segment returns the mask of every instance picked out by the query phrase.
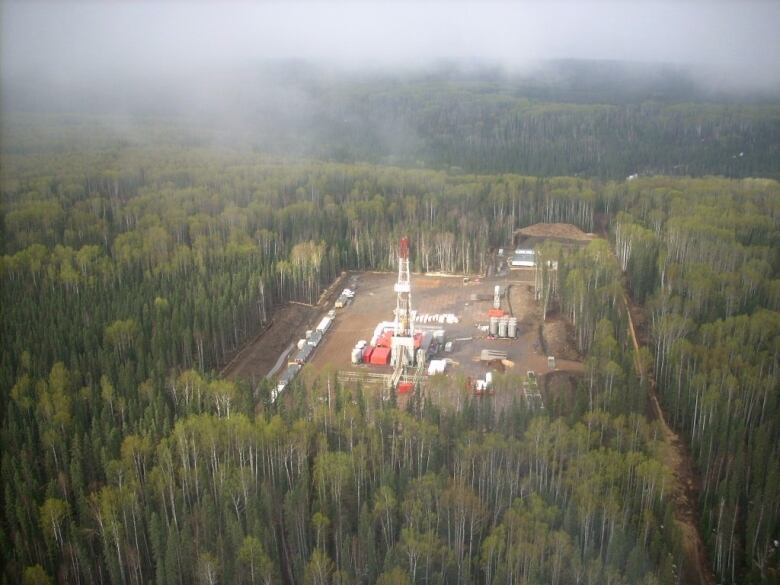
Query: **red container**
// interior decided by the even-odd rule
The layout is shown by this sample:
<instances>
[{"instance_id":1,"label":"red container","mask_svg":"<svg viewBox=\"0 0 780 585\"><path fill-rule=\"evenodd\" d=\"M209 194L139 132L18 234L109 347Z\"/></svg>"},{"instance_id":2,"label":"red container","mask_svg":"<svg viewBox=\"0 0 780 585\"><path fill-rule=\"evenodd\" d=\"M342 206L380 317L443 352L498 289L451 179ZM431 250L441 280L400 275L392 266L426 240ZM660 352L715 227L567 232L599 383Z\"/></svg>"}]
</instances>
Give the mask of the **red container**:
<instances>
[{"instance_id":1,"label":"red container","mask_svg":"<svg viewBox=\"0 0 780 585\"><path fill-rule=\"evenodd\" d=\"M416 333L414 336L414 345L415 349L419 349L421 347L422 341L423 336L422 333Z\"/></svg>"},{"instance_id":2,"label":"red container","mask_svg":"<svg viewBox=\"0 0 780 585\"><path fill-rule=\"evenodd\" d=\"M367 346L363 349L362 354L362 362L365 363L370 363L371 358L374 348L371 346Z\"/></svg>"},{"instance_id":3,"label":"red container","mask_svg":"<svg viewBox=\"0 0 780 585\"><path fill-rule=\"evenodd\" d=\"M413 388L413 383L411 382L400 382L397 387L397 391L399 394L403 394L411 392Z\"/></svg>"},{"instance_id":4,"label":"red container","mask_svg":"<svg viewBox=\"0 0 780 585\"><path fill-rule=\"evenodd\" d=\"M492 308L488 310L488 316L491 317L503 317L505 314L504 310Z\"/></svg>"},{"instance_id":5,"label":"red container","mask_svg":"<svg viewBox=\"0 0 780 585\"><path fill-rule=\"evenodd\" d=\"M393 335L393 331L385 331L379 338L377 343L377 347L382 347L387 348L391 347L391 340Z\"/></svg>"},{"instance_id":6,"label":"red container","mask_svg":"<svg viewBox=\"0 0 780 585\"><path fill-rule=\"evenodd\" d=\"M384 347L376 347L372 353L370 359L370 363L373 365L385 365L389 364L391 352L390 348Z\"/></svg>"}]
</instances>

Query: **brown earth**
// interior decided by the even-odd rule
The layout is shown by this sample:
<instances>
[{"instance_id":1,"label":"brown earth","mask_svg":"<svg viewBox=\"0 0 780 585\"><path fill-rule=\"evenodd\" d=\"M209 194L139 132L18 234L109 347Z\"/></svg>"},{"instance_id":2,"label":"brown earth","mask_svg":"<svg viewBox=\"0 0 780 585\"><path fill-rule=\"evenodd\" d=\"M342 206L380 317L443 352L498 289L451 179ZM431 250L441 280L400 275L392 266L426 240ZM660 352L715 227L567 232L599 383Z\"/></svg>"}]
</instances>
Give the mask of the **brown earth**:
<instances>
[{"instance_id":1,"label":"brown earth","mask_svg":"<svg viewBox=\"0 0 780 585\"><path fill-rule=\"evenodd\" d=\"M594 235L586 233L574 225L565 223L538 223L515 231L515 235L521 235L526 237L563 239L583 241L588 241L596 238Z\"/></svg>"},{"instance_id":2,"label":"brown earth","mask_svg":"<svg viewBox=\"0 0 780 585\"><path fill-rule=\"evenodd\" d=\"M574 338L574 328L570 323L558 314L548 314L548 318L542 325L542 334L544 345L549 355L552 355L559 359L577 361L582 361L582 357L577 350Z\"/></svg>"},{"instance_id":3,"label":"brown earth","mask_svg":"<svg viewBox=\"0 0 780 585\"><path fill-rule=\"evenodd\" d=\"M323 292L317 305L309 305L292 301L274 311L270 322L231 359L220 372L221 376L228 379L241 379L249 381L253 386L266 376L283 353L309 329L315 326L341 291L345 283L346 273L344 273L329 287Z\"/></svg>"},{"instance_id":4,"label":"brown earth","mask_svg":"<svg viewBox=\"0 0 780 585\"><path fill-rule=\"evenodd\" d=\"M668 425L659 401L657 387L652 372L645 372L638 359L635 364L639 375L648 378L650 411L651 417L658 422L661 428L666 446L666 462L674 476L673 494L675 509L675 521L682 534L682 543L687 561L682 568L682 582L691 585L715 585L716 581L710 560L698 527L698 513L697 506L700 487L693 460L685 442L681 440L678 434ZM635 350L639 349L641 339L646 341L647 331L647 319L641 308L628 302L624 294L623 301L628 312L630 333ZM638 329L634 323L641 323L642 336L638 336Z\"/></svg>"}]
</instances>

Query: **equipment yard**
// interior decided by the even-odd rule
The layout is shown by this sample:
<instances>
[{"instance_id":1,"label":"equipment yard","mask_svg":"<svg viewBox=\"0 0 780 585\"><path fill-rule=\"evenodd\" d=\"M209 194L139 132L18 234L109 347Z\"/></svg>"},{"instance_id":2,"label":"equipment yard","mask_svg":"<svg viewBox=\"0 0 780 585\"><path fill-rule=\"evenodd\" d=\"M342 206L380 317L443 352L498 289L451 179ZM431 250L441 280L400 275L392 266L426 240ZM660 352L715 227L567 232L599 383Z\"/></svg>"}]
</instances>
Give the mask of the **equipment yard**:
<instances>
[{"instance_id":1,"label":"equipment yard","mask_svg":"<svg viewBox=\"0 0 780 585\"><path fill-rule=\"evenodd\" d=\"M408 392L417 384L429 388L431 396L442 397L446 394L450 403L465 392L514 395L509 389L522 389L527 399L539 402L542 398L536 387L546 387L545 375L553 371L574 374L583 371L583 364L571 342L570 325L559 315L548 315L547 323L541 324L541 311L534 297L534 269L499 271L500 276L485 278L438 274L414 274L409 276L414 308L409 304L406 336L412 331L419 337L424 337L427 354L422 362L414 354L404 358L406 365L396 363L398 358L387 342L397 306L397 274L369 272L345 274L328 289L317 306L287 305L269 328L241 351L227 368L229 377L247 379L254 387L263 376L279 381L272 398L282 392L300 370L305 377L336 373L342 382L361 381L395 389L400 394ZM321 331L311 330L323 318L328 326ZM378 359L369 359L370 349L377 351ZM361 341L366 353L353 349ZM350 296L338 293L345 284ZM384 325L386 333L378 338L377 333ZM491 323L491 315L504 316ZM387 343L388 349L373 347ZM443 371L444 376L427 375Z\"/></svg>"},{"instance_id":2,"label":"equipment yard","mask_svg":"<svg viewBox=\"0 0 780 585\"><path fill-rule=\"evenodd\" d=\"M417 328L442 328L445 332L446 340L453 342L452 352L440 352L438 356L449 360L446 373L477 377L482 377L489 368L478 360L482 349L506 351L508 361L514 364L508 371L525 374L529 369L542 374L547 371L547 356L542 350L539 334L540 312L533 298L531 275L524 279L513 272L510 277L485 280L470 279L466 284L461 276L440 276L412 275L414 302L419 314L455 314L459 322L455 324L417 324ZM391 273L362 273L356 275L355 297L348 307L338 310L333 326L310 362L311 369L321 370L329 366L340 371L391 373L391 366L380 366L351 363L350 349L360 340L370 340L376 323L393 319L392 307L395 302L393 287L395 275ZM472 296L491 298L496 283L509 288L509 303L502 299L502 308L517 319L517 338L489 338L488 333L480 330L477 325L488 325L487 311L493 306L490 300L471 301ZM557 369L581 371L583 365L579 361L556 359Z\"/></svg>"}]
</instances>

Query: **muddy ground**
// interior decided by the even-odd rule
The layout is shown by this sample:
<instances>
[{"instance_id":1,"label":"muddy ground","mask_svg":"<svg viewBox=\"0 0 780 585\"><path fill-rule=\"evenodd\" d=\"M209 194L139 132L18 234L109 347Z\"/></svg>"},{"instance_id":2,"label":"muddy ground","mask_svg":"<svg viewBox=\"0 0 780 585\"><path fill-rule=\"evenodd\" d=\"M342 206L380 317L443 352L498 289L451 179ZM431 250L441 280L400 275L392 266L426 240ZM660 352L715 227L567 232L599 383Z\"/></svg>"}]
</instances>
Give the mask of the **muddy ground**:
<instances>
[{"instance_id":1,"label":"muddy ground","mask_svg":"<svg viewBox=\"0 0 780 585\"><path fill-rule=\"evenodd\" d=\"M313 328L332 306L342 289L349 283L348 275L344 274L324 291L317 305L313 305L291 302L273 311L273 316L269 323L230 360L220 373L225 378L246 380L254 386L269 373L285 351L309 329Z\"/></svg>"}]
</instances>

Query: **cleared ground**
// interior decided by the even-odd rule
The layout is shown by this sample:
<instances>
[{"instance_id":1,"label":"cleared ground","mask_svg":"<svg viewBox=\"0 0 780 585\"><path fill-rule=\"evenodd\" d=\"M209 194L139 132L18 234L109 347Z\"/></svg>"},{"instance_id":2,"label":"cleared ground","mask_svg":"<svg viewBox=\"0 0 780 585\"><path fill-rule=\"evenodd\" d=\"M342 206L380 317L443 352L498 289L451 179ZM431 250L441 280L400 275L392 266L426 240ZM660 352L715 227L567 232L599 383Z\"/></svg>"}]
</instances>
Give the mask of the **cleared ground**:
<instances>
[{"instance_id":1,"label":"cleared ground","mask_svg":"<svg viewBox=\"0 0 780 585\"><path fill-rule=\"evenodd\" d=\"M500 277L465 279L461 276L412 274L412 307L421 314L454 313L460 321L456 324L415 324L418 329L444 329L447 340L453 341L453 352L436 355L451 360L446 375L430 378L428 386L431 396L454 405L465 395L466 378L484 378L487 371L507 374L505 379L496 379L495 395L502 394L502 403L523 392L523 379L529 369L542 376L552 373L548 368L546 350L556 357L556 376L581 373L583 365L571 342L570 328L565 320L557 316L542 326L540 310L533 298L533 269L500 271ZM336 310L336 319L301 374L308 379L322 373L346 372L361 378L392 373L391 366L357 365L351 363L350 352L358 340L369 340L377 323L392 320L396 299L393 289L396 273L346 273L324 293L316 307L291 303L277 311L269 327L243 348L223 370L223 376L233 379L244 379L255 385L264 377L275 377L284 367L289 349L330 310L340 290L347 286L356 291L356 297L348 307ZM506 292L502 299L502 309L518 320L516 339L491 339L478 327L489 323L488 311L492 306L492 295L496 283ZM482 349L504 350L511 365L492 370L478 358ZM539 388L546 389L549 385L541 378ZM475 296L491 300L472 301Z\"/></svg>"},{"instance_id":2,"label":"cleared ground","mask_svg":"<svg viewBox=\"0 0 780 585\"><path fill-rule=\"evenodd\" d=\"M542 350L539 335L540 313L533 299L531 276L513 271L507 277L487 279L470 279L466 284L460 276L444 276L412 275L412 303L418 313L454 313L459 319L459 324L415 325L419 328L445 329L447 339L453 341L453 352L439 355L453 361L446 373L482 378L489 368L478 361L481 349L492 349L505 351L509 360L515 364L507 372L525 374L528 369L541 373L547 372L547 357ZM350 363L350 351L358 340L369 340L377 323L392 320L396 297L392 289L397 275L389 273L364 273L353 275L357 295L351 305L337 311L337 318L310 363L310 369L317 370L332 368L341 371L389 373L392 368ZM477 326L488 324L487 310L492 307L492 301L471 301L473 295L492 295L496 283L509 290L509 295L502 300L502 308L518 318L518 337L514 339L490 339ZM578 361L557 359L558 370L582 371L582 364Z\"/></svg>"}]
</instances>

